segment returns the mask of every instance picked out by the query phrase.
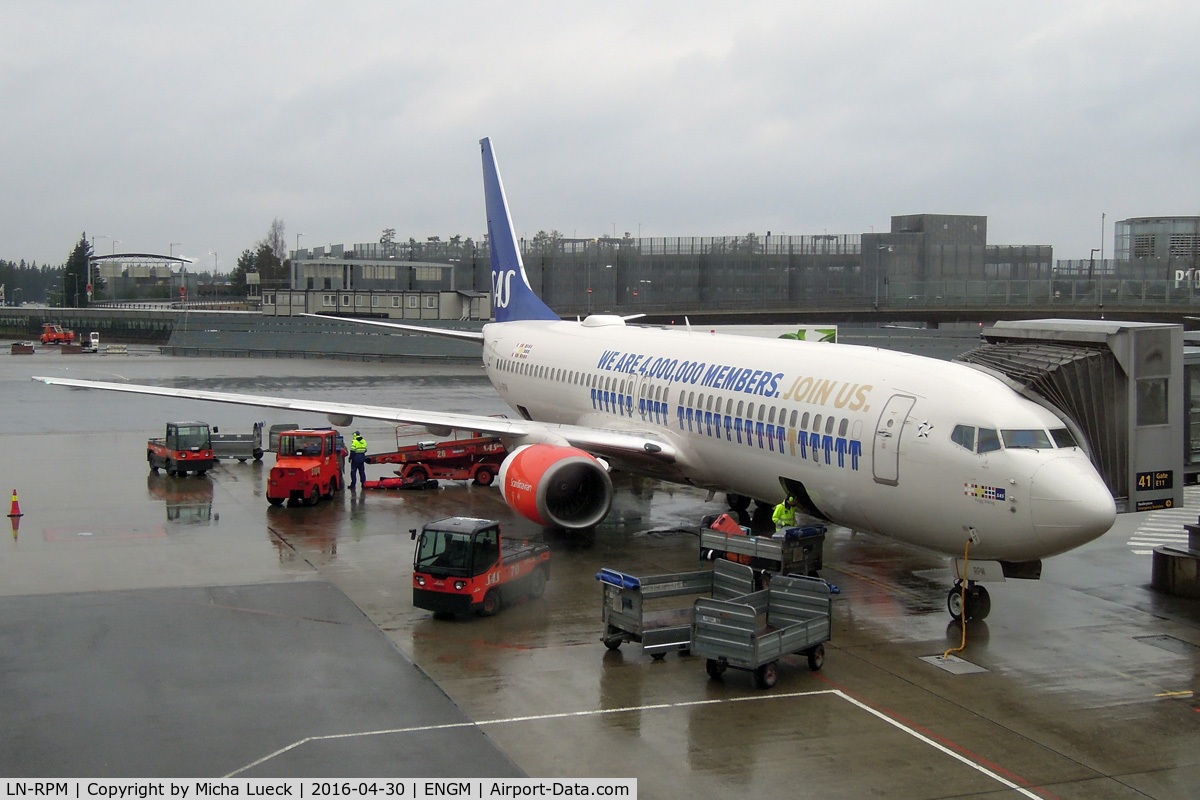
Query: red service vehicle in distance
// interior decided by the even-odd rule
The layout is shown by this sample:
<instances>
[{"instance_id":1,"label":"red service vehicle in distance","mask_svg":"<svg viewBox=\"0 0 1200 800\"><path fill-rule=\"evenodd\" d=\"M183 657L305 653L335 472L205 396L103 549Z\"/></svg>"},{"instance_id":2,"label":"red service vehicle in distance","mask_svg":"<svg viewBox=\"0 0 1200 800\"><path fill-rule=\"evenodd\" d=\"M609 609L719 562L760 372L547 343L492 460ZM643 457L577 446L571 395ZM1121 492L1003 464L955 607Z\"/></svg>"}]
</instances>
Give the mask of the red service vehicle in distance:
<instances>
[{"instance_id":1,"label":"red service vehicle in distance","mask_svg":"<svg viewBox=\"0 0 1200 800\"><path fill-rule=\"evenodd\" d=\"M45 323L40 338L42 344L73 344L75 341L75 335L73 331L64 329L60 324Z\"/></svg>"},{"instance_id":2,"label":"red service vehicle in distance","mask_svg":"<svg viewBox=\"0 0 1200 800\"><path fill-rule=\"evenodd\" d=\"M538 599L543 595L549 576L550 548L544 543L504 538L499 521L462 517L451 517L426 524L419 533L415 528L409 532L417 542L414 555L413 602L415 607L446 615L465 615L473 611L484 617L499 613L505 601L523 595Z\"/></svg>"},{"instance_id":3,"label":"red service vehicle in distance","mask_svg":"<svg viewBox=\"0 0 1200 800\"><path fill-rule=\"evenodd\" d=\"M215 465L211 442L210 429L206 422L170 422L166 424L166 434L164 438L153 438L148 440L146 457L152 472L157 472L161 468L165 469L170 477L183 476L192 471L198 476L202 476Z\"/></svg>"},{"instance_id":4,"label":"red service vehicle in distance","mask_svg":"<svg viewBox=\"0 0 1200 800\"><path fill-rule=\"evenodd\" d=\"M338 433L331 429L302 429L280 433L276 463L268 474L267 501L275 507L287 500L299 501L311 506L317 504L322 497L330 497L344 487L342 468L344 451Z\"/></svg>"}]
</instances>

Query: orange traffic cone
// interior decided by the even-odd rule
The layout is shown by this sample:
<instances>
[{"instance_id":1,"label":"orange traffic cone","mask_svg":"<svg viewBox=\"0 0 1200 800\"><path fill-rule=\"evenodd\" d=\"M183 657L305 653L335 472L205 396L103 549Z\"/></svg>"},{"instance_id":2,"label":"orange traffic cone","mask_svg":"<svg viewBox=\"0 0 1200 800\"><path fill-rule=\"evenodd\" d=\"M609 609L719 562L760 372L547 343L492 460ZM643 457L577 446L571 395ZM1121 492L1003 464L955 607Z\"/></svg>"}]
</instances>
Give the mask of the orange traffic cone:
<instances>
[{"instance_id":1,"label":"orange traffic cone","mask_svg":"<svg viewBox=\"0 0 1200 800\"><path fill-rule=\"evenodd\" d=\"M10 519L14 541L18 539L19 528L20 520L20 515L10 517Z\"/></svg>"},{"instance_id":2,"label":"orange traffic cone","mask_svg":"<svg viewBox=\"0 0 1200 800\"><path fill-rule=\"evenodd\" d=\"M8 515L11 518L23 516L22 512L20 511L17 493L15 489L13 491L11 509Z\"/></svg>"}]
</instances>

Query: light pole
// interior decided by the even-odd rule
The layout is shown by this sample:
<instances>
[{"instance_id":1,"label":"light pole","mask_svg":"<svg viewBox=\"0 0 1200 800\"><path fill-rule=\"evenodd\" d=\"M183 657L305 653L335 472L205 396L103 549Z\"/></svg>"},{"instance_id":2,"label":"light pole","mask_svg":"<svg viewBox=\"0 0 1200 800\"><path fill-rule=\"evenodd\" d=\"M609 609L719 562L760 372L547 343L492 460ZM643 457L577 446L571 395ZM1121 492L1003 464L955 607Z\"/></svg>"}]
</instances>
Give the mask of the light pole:
<instances>
[{"instance_id":1,"label":"light pole","mask_svg":"<svg viewBox=\"0 0 1200 800\"><path fill-rule=\"evenodd\" d=\"M299 232L295 234L296 240L296 246L292 260L292 273L291 286L288 288L297 288L299 281L298 263L299 243L299 238L305 234ZM350 287L342 287L346 288Z\"/></svg>"},{"instance_id":2,"label":"light pole","mask_svg":"<svg viewBox=\"0 0 1200 800\"><path fill-rule=\"evenodd\" d=\"M186 274L185 269L181 262L180 267L180 278L181 282L180 287L180 302L184 301L186 297ZM182 246L183 243L173 242L169 242L169 257L173 259L173 250L174 246ZM168 296L168 302L170 302L170 296Z\"/></svg>"},{"instance_id":3,"label":"light pole","mask_svg":"<svg viewBox=\"0 0 1200 800\"><path fill-rule=\"evenodd\" d=\"M889 245L877 245L877 251L875 285L875 293L874 308L877 312L879 306L880 290L880 276L883 270L883 258L880 254L884 252L893 252L893 246Z\"/></svg>"},{"instance_id":4,"label":"light pole","mask_svg":"<svg viewBox=\"0 0 1200 800\"><path fill-rule=\"evenodd\" d=\"M214 303L216 300L216 276L218 268L218 255L216 251L209 251L214 257L214 267L210 279L210 289L211 287Z\"/></svg>"}]
</instances>

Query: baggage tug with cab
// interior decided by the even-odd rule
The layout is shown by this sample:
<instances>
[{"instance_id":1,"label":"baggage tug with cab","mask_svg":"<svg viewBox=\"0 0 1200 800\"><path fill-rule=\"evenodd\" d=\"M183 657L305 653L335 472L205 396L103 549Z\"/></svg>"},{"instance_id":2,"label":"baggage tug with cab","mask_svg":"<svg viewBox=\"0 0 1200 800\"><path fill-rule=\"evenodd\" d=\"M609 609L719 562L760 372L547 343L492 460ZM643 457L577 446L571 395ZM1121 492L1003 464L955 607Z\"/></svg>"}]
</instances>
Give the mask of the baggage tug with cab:
<instances>
[{"instance_id":1,"label":"baggage tug with cab","mask_svg":"<svg viewBox=\"0 0 1200 800\"><path fill-rule=\"evenodd\" d=\"M190 471L201 477L215 465L210 429L206 422L170 422L166 424L165 438L149 438L147 445L147 459L151 472L156 472L161 468L166 470L168 475L174 477L183 477Z\"/></svg>"},{"instance_id":2,"label":"baggage tug with cab","mask_svg":"<svg viewBox=\"0 0 1200 800\"><path fill-rule=\"evenodd\" d=\"M499 612L506 601L520 595L541 598L549 578L550 549L546 543L504 538L498 521L463 517L451 517L426 524L419 533L415 528L409 532L417 542L414 558L413 606L445 615L464 615L473 611L482 616L492 616Z\"/></svg>"},{"instance_id":3,"label":"baggage tug with cab","mask_svg":"<svg viewBox=\"0 0 1200 800\"><path fill-rule=\"evenodd\" d=\"M281 505L286 499L314 506L324 497L331 497L344 487L342 464L343 451L339 442L339 434L332 429L301 430L280 433L276 463L272 468L268 479L267 500L273 506Z\"/></svg>"}]
</instances>

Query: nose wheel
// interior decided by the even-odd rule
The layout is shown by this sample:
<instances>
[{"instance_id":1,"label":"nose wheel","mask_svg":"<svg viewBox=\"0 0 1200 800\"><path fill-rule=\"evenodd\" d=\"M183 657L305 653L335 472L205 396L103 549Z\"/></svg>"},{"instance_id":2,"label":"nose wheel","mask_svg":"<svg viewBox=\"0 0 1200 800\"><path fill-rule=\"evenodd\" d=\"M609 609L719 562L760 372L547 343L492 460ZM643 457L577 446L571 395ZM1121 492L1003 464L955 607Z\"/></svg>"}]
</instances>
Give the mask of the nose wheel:
<instances>
[{"instance_id":1,"label":"nose wheel","mask_svg":"<svg viewBox=\"0 0 1200 800\"><path fill-rule=\"evenodd\" d=\"M965 606L961 579L949 593L947 600L947 608L952 618L956 621L961 621L964 617L968 619L982 620L986 618L990 612L991 606L990 596L985 587L972 581L968 581L965 593Z\"/></svg>"}]
</instances>

